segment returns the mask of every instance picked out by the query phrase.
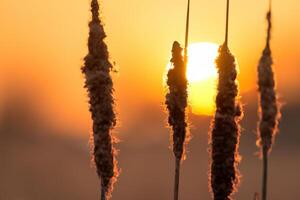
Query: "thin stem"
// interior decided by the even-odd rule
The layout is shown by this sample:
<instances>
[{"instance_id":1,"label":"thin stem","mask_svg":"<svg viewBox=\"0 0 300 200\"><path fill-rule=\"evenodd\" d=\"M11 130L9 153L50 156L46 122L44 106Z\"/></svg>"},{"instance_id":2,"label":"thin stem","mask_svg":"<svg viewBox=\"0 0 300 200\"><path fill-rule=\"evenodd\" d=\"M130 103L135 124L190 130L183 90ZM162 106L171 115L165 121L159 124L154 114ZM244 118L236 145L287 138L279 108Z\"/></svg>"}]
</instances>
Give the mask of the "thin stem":
<instances>
[{"instance_id":1,"label":"thin stem","mask_svg":"<svg viewBox=\"0 0 300 200\"><path fill-rule=\"evenodd\" d=\"M227 0L227 4L226 17L226 21L225 36L225 45L228 46L228 33L229 19L229 12L230 2L231 1Z\"/></svg>"},{"instance_id":2,"label":"thin stem","mask_svg":"<svg viewBox=\"0 0 300 200\"><path fill-rule=\"evenodd\" d=\"M269 10L267 14L268 27L267 34L267 48L270 48L271 32L272 28L272 20L271 5L271 0L270 2L270 6Z\"/></svg>"},{"instance_id":3,"label":"thin stem","mask_svg":"<svg viewBox=\"0 0 300 200\"><path fill-rule=\"evenodd\" d=\"M268 151L267 147L263 147L263 172L262 193L262 200L267 200L267 185L268 169Z\"/></svg>"},{"instance_id":4,"label":"thin stem","mask_svg":"<svg viewBox=\"0 0 300 200\"><path fill-rule=\"evenodd\" d=\"M175 179L174 184L175 182L174 187L174 200L178 200L179 198L179 190L180 174L180 159L177 159L176 157L175 166Z\"/></svg>"},{"instance_id":5,"label":"thin stem","mask_svg":"<svg viewBox=\"0 0 300 200\"><path fill-rule=\"evenodd\" d=\"M188 54L187 56L188 52L188 46L189 32L189 28L190 12L190 0L188 0L187 10L186 25L185 40L184 56L184 61L185 65L187 64Z\"/></svg>"},{"instance_id":6,"label":"thin stem","mask_svg":"<svg viewBox=\"0 0 300 200\"><path fill-rule=\"evenodd\" d=\"M101 192L101 200L106 200L106 193L104 188L102 185Z\"/></svg>"}]
</instances>

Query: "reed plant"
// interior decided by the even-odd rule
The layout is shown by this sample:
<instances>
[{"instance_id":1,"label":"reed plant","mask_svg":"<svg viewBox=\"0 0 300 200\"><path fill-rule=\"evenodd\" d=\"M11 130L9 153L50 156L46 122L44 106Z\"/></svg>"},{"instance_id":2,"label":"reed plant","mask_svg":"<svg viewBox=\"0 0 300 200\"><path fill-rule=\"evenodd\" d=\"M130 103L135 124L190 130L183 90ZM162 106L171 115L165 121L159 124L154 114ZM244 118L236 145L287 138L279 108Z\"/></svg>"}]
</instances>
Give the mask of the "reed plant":
<instances>
[{"instance_id":1,"label":"reed plant","mask_svg":"<svg viewBox=\"0 0 300 200\"><path fill-rule=\"evenodd\" d=\"M187 98L188 94L187 93L188 82L186 76L186 72L188 60L188 43L189 27L190 5L190 0L188 0L187 3L186 30L185 28L185 46L183 49L177 41L174 42L172 48L172 57L171 61L173 68L169 69L167 76L167 80L168 92L166 95L166 102L167 109L169 113L168 122L172 130L173 147L173 151L175 158L175 169L174 192L174 200L179 200L179 193L180 171L181 162L185 154L185 145L188 141L187 136L187 122L186 118Z\"/></svg>"},{"instance_id":2,"label":"reed plant","mask_svg":"<svg viewBox=\"0 0 300 200\"><path fill-rule=\"evenodd\" d=\"M169 114L168 121L169 124L172 129L173 150L175 157L175 177L174 196L174 200L178 200L179 177L180 167L180 163L183 157L184 153L184 147L186 136L186 129L187 125L186 118L187 96L187 87L186 70L182 53L182 49L179 43L175 41L172 48L172 57L171 62L173 66L168 72L167 77L167 83L169 90L166 96L166 103Z\"/></svg>"},{"instance_id":3,"label":"reed plant","mask_svg":"<svg viewBox=\"0 0 300 200\"><path fill-rule=\"evenodd\" d=\"M262 188L262 200L267 200L267 188L268 166L268 154L270 153L276 134L278 131L278 125L280 116L279 105L276 94L274 74L272 67L273 63L270 45L272 24L271 17L271 0L270 2L270 8L268 12L266 17L268 24L266 43L266 45L264 49L257 68L258 72L258 82L259 98L259 102L260 106L259 111L260 120L258 124L258 138L257 143L261 150L261 154L263 159L263 165Z\"/></svg>"},{"instance_id":4,"label":"reed plant","mask_svg":"<svg viewBox=\"0 0 300 200\"><path fill-rule=\"evenodd\" d=\"M211 155L210 178L210 185L214 200L231 200L233 192L236 190L239 182L239 173L237 167L240 159L238 151L240 134L240 127L239 122L242 115L242 109L239 102L239 96L237 80L237 68L234 56L230 52L228 45L228 30L229 8L229 0L227 0L227 8L226 23L225 40L224 44L219 49L219 54L216 60L216 64L219 75L216 102L216 111L212 125L210 135L210 151Z\"/></svg>"},{"instance_id":5,"label":"reed plant","mask_svg":"<svg viewBox=\"0 0 300 200\"><path fill-rule=\"evenodd\" d=\"M84 60L84 65L82 68L82 72L85 77L85 87L88 93L91 116L93 121L93 138L94 144L93 151L93 155L97 170L97 174L101 180L101 200L105 200L110 198L114 183L118 175L117 165L115 155L116 151L113 146L114 140L112 133L112 130L116 124L116 118L114 110L113 83L110 73L113 69L113 66L109 60L109 54L104 40L106 36L102 23L99 17L99 5L97 0L91 0L91 7L92 19L89 24L88 53Z\"/></svg>"}]
</instances>

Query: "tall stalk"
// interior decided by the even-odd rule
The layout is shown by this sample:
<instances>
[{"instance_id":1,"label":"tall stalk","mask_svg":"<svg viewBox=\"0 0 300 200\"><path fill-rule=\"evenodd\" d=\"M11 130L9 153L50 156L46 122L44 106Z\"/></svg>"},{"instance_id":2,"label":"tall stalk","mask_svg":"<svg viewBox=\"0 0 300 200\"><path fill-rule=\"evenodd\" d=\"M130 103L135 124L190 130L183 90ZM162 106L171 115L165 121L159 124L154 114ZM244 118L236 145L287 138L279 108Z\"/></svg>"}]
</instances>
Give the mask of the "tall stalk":
<instances>
[{"instance_id":1,"label":"tall stalk","mask_svg":"<svg viewBox=\"0 0 300 200\"><path fill-rule=\"evenodd\" d=\"M228 34L229 30L228 32L229 24L229 15L230 9L229 11L230 7L230 2L231 1L227 0L226 13L226 18L225 33L225 43L224 41L225 46L228 46Z\"/></svg>"},{"instance_id":2,"label":"tall stalk","mask_svg":"<svg viewBox=\"0 0 300 200\"><path fill-rule=\"evenodd\" d=\"M85 88L87 89L89 100L91 116L93 121L93 135L94 145L93 154L98 176L101 180L101 200L108 200L111 196L112 189L118 173L115 156L115 150L113 146L113 137L111 132L116 123L116 117L114 111L113 84L110 74L114 66L109 62L109 54L104 40L106 36L103 26L99 17L99 5L97 0L92 0L91 5L92 19L89 24L88 54L84 59L84 65L82 68L82 72L85 77Z\"/></svg>"},{"instance_id":3,"label":"tall stalk","mask_svg":"<svg viewBox=\"0 0 300 200\"><path fill-rule=\"evenodd\" d=\"M173 152L175 156L175 169L174 192L174 200L178 200L179 192L180 166L181 162L184 152L184 146L186 139L186 129L187 125L186 120L186 115L185 111L187 106L187 86L186 71L184 63L184 59L182 55L182 49L179 43L175 41L172 48L172 56L171 63L173 64L173 68L169 70L167 77L167 83L169 91L166 96L166 103L169 114L168 123L172 129L173 135Z\"/></svg>"},{"instance_id":4,"label":"tall stalk","mask_svg":"<svg viewBox=\"0 0 300 200\"><path fill-rule=\"evenodd\" d=\"M271 14L271 0L269 2L269 10L266 17L267 18L268 26L267 32L266 45L261 58L259 62L258 69L258 84L260 100L260 120L258 130L258 140L257 142L261 149L262 157L263 161L262 182L262 200L267 200L268 166L268 155L271 150L276 134L278 130L278 126L280 114L275 87L274 73L272 67L273 62L271 52L270 45L272 25Z\"/></svg>"},{"instance_id":5,"label":"tall stalk","mask_svg":"<svg viewBox=\"0 0 300 200\"><path fill-rule=\"evenodd\" d=\"M184 152L184 146L186 142L186 128L187 126L185 112L187 105L187 86L186 71L188 59L188 43L189 29L190 7L190 0L188 0L187 5L186 27L185 30L185 37L184 56L182 56L182 49L179 43L175 41L172 48L172 57L171 62L173 65L173 69L170 69L167 76L167 84L169 88L169 92L166 96L166 102L167 108L169 112L169 117L168 121L173 131L173 150L175 157L175 166L174 189L174 200L179 200L180 169L181 163Z\"/></svg>"},{"instance_id":6,"label":"tall stalk","mask_svg":"<svg viewBox=\"0 0 300 200\"><path fill-rule=\"evenodd\" d=\"M219 55L216 61L219 75L218 86L218 93L216 99L216 111L212 125L212 129L210 135L211 169L210 170L210 184L214 200L232 200L231 195L237 188L239 177L237 166L239 162L239 156L238 152L240 133L240 127L239 123L242 113L242 109L238 100L239 94L238 96L237 72L235 60L228 47L228 35L229 13L229 0L227 0L226 24L225 37L225 42L219 49Z\"/></svg>"},{"instance_id":7,"label":"tall stalk","mask_svg":"<svg viewBox=\"0 0 300 200\"><path fill-rule=\"evenodd\" d=\"M187 10L186 23L185 39L184 55L184 61L185 67L187 66L188 58L188 51L189 35L189 29L190 13L190 0L188 0Z\"/></svg>"},{"instance_id":8,"label":"tall stalk","mask_svg":"<svg viewBox=\"0 0 300 200\"><path fill-rule=\"evenodd\" d=\"M263 147L262 153L263 161L263 167L262 184L262 200L267 200L267 185L268 169L268 151L266 147Z\"/></svg>"}]
</instances>

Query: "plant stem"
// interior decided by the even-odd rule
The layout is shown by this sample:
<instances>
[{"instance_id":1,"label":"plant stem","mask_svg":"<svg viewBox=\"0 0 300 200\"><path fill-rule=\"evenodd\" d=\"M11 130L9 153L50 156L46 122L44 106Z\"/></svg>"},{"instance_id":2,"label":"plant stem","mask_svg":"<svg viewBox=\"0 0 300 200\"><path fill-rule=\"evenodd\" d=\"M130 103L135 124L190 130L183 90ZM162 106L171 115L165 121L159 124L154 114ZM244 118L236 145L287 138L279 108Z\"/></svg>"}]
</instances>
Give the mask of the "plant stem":
<instances>
[{"instance_id":1,"label":"plant stem","mask_svg":"<svg viewBox=\"0 0 300 200\"><path fill-rule=\"evenodd\" d=\"M188 47L189 31L189 27L190 11L190 0L188 0L187 10L186 25L185 40L184 56L184 62L186 66L187 63L188 51Z\"/></svg>"},{"instance_id":2,"label":"plant stem","mask_svg":"<svg viewBox=\"0 0 300 200\"><path fill-rule=\"evenodd\" d=\"M267 32L267 44L266 44L269 49L270 47L271 33L272 27L272 23L271 19L272 21L271 17L272 18L271 6L271 2L270 0L269 10L267 14L268 29Z\"/></svg>"},{"instance_id":3,"label":"plant stem","mask_svg":"<svg viewBox=\"0 0 300 200\"><path fill-rule=\"evenodd\" d=\"M226 21L225 36L225 44L227 47L228 43L228 33L229 19L229 12L230 2L231 1L227 0L227 4L226 17Z\"/></svg>"},{"instance_id":4,"label":"plant stem","mask_svg":"<svg viewBox=\"0 0 300 200\"><path fill-rule=\"evenodd\" d=\"M263 172L262 193L262 200L267 200L267 185L268 169L268 151L267 147L263 147Z\"/></svg>"},{"instance_id":5,"label":"plant stem","mask_svg":"<svg viewBox=\"0 0 300 200\"><path fill-rule=\"evenodd\" d=\"M179 198L179 190L180 174L180 159L177 159L176 157L175 166L175 179L174 184L175 182L174 187L174 200L178 200Z\"/></svg>"}]
</instances>

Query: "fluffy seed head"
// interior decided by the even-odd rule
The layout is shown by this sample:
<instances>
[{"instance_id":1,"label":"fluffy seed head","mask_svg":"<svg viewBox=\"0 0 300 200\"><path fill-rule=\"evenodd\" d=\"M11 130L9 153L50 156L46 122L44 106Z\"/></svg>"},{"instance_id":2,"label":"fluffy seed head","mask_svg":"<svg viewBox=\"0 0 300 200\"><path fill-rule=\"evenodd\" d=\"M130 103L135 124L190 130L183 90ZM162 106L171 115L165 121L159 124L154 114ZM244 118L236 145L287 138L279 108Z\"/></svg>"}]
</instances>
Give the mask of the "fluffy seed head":
<instances>
[{"instance_id":1,"label":"fluffy seed head","mask_svg":"<svg viewBox=\"0 0 300 200\"><path fill-rule=\"evenodd\" d=\"M184 145L186 137L186 129L187 125L185 117L185 110L187 106L187 85L186 72L186 68L182 54L182 49L179 43L175 41L173 44L172 52L172 56L171 63L173 64L173 68L168 71L167 78L167 83L169 90L166 96L166 103L169 114L168 122L171 127L173 131L173 151L177 159L181 161L184 151Z\"/></svg>"},{"instance_id":2,"label":"fluffy seed head","mask_svg":"<svg viewBox=\"0 0 300 200\"><path fill-rule=\"evenodd\" d=\"M218 88L218 93L216 99L216 112L213 123L212 123L210 139L211 164L210 179L210 184L213 194L214 200L231 200L231 195L234 191L239 181L239 174L237 168L238 163L240 159L238 151L240 132L239 120L240 120L242 114L242 110L237 98L238 98L238 87L236 82L237 74L235 59L233 55L230 52L226 44L219 48L219 55L216 61L219 75Z\"/></svg>"},{"instance_id":3,"label":"fluffy seed head","mask_svg":"<svg viewBox=\"0 0 300 200\"><path fill-rule=\"evenodd\" d=\"M260 103L260 120L258 128L258 139L257 143L260 147L264 148L268 151L270 151L277 131L278 131L278 126L280 115L277 97L276 94L275 86L274 73L272 67L273 62L272 59L270 46L271 30L271 15L270 11L267 15L268 25L268 31L266 45L261 58L259 62L258 69L258 84Z\"/></svg>"},{"instance_id":4,"label":"fluffy seed head","mask_svg":"<svg viewBox=\"0 0 300 200\"><path fill-rule=\"evenodd\" d=\"M107 199L111 196L111 192L118 173L115 156L115 150L113 146L113 137L111 132L113 127L116 125L116 117L114 111L113 86L112 78L111 78L110 73L113 67L109 60L109 54L107 49L107 45L103 41L106 36L104 29L99 17L99 5L97 0L92 0L91 5L92 19L89 24L90 32L89 31L88 47L89 53L84 59L84 66L82 67L82 71L85 76L85 88L87 88L91 113L93 122L94 158L97 169L98 176L101 178L101 185Z\"/></svg>"}]
</instances>

